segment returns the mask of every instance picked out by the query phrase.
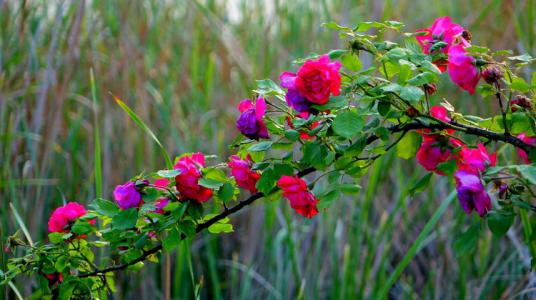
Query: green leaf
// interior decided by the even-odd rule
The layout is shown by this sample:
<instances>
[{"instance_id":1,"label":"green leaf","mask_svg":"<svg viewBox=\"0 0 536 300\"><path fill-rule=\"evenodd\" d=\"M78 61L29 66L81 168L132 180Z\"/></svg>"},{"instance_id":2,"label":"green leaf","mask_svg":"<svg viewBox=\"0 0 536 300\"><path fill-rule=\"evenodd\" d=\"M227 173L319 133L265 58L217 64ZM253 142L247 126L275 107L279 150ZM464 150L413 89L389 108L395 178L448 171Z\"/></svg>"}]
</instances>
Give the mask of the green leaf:
<instances>
[{"instance_id":1,"label":"green leaf","mask_svg":"<svg viewBox=\"0 0 536 300\"><path fill-rule=\"evenodd\" d=\"M217 195L219 199L220 199L224 202L228 202L232 200L236 199L235 192L235 188L231 183L227 182L228 183L223 184L218 191Z\"/></svg>"},{"instance_id":2,"label":"green leaf","mask_svg":"<svg viewBox=\"0 0 536 300\"><path fill-rule=\"evenodd\" d=\"M330 59L334 59L338 58L342 56L348 52L348 50L342 49L334 49L329 52L328 55Z\"/></svg>"},{"instance_id":3,"label":"green leaf","mask_svg":"<svg viewBox=\"0 0 536 300\"><path fill-rule=\"evenodd\" d=\"M351 71L355 72L359 71L362 67L362 64L358 56L350 53L346 54L341 57L341 62L344 67Z\"/></svg>"},{"instance_id":4,"label":"green leaf","mask_svg":"<svg viewBox=\"0 0 536 300\"><path fill-rule=\"evenodd\" d=\"M429 184L431 177L432 179L433 173L430 172L424 176L419 180L410 188L409 192L412 196L425 190L426 188Z\"/></svg>"},{"instance_id":5,"label":"green leaf","mask_svg":"<svg viewBox=\"0 0 536 300\"><path fill-rule=\"evenodd\" d=\"M332 203L339 199L340 195L340 191L336 189L332 189L323 194L319 196L318 197L319 201L317 205L317 207L321 210L325 209L332 205Z\"/></svg>"},{"instance_id":6,"label":"green leaf","mask_svg":"<svg viewBox=\"0 0 536 300\"><path fill-rule=\"evenodd\" d=\"M402 87L400 94L400 97L405 100L413 104L417 104L420 99L424 96L424 93L420 88L412 86L407 86L409 87Z\"/></svg>"},{"instance_id":7,"label":"green leaf","mask_svg":"<svg viewBox=\"0 0 536 300\"><path fill-rule=\"evenodd\" d=\"M271 141L263 141L258 143L257 143L252 146L249 149L248 147L248 152L260 152L268 150L272 145L274 143Z\"/></svg>"},{"instance_id":8,"label":"green leaf","mask_svg":"<svg viewBox=\"0 0 536 300\"><path fill-rule=\"evenodd\" d=\"M174 178L182 173L182 170L178 169L174 169L170 170L161 170L157 171L157 175L160 177L165 178Z\"/></svg>"},{"instance_id":9,"label":"green leaf","mask_svg":"<svg viewBox=\"0 0 536 300\"><path fill-rule=\"evenodd\" d=\"M333 121L332 127L335 133L340 136L346 138L351 138L357 135L362 129L364 125L364 120L362 116L353 111L347 111L338 115Z\"/></svg>"},{"instance_id":10,"label":"green leaf","mask_svg":"<svg viewBox=\"0 0 536 300\"><path fill-rule=\"evenodd\" d=\"M232 224L220 223L218 222L208 227L208 231L213 234L226 233L234 232Z\"/></svg>"},{"instance_id":11,"label":"green leaf","mask_svg":"<svg viewBox=\"0 0 536 300\"><path fill-rule=\"evenodd\" d=\"M308 143L304 144L301 149L303 154L301 161L305 164L309 164L313 166L318 169L323 170L333 161L334 157L334 153L330 151L327 147L319 141L314 141L316 142Z\"/></svg>"},{"instance_id":12,"label":"green leaf","mask_svg":"<svg viewBox=\"0 0 536 300\"><path fill-rule=\"evenodd\" d=\"M105 216L112 217L118 213L120 209L117 204L113 202L103 199L98 198L93 201L90 205L90 207L100 214Z\"/></svg>"},{"instance_id":13,"label":"green leaf","mask_svg":"<svg viewBox=\"0 0 536 300\"><path fill-rule=\"evenodd\" d=\"M132 120L156 142L160 149L163 155L166 162L166 166L170 169L172 169L173 165L169 155L161 143L156 136L152 131L142 120L137 114L133 111L120 99L114 95L112 95L117 104L125 111Z\"/></svg>"},{"instance_id":14,"label":"green leaf","mask_svg":"<svg viewBox=\"0 0 536 300\"><path fill-rule=\"evenodd\" d=\"M509 229L512 225L514 221L514 214L507 212L493 211L488 214L486 218L490 229L494 235L499 236L503 236Z\"/></svg>"},{"instance_id":15,"label":"green leaf","mask_svg":"<svg viewBox=\"0 0 536 300\"><path fill-rule=\"evenodd\" d=\"M453 159L442 163L438 164L437 169L438 170L444 173L449 176L452 176L457 169L456 161Z\"/></svg>"},{"instance_id":16,"label":"green leaf","mask_svg":"<svg viewBox=\"0 0 536 300\"><path fill-rule=\"evenodd\" d=\"M432 73L428 72L423 72L425 73L421 73L412 78L407 81L407 85L408 84L416 86L421 86L425 84L430 83L435 81L436 77L437 76Z\"/></svg>"},{"instance_id":17,"label":"green leaf","mask_svg":"<svg viewBox=\"0 0 536 300\"><path fill-rule=\"evenodd\" d=\"M92 225L85 221L79 220L77 220L71 229L73 233L80 235L85 234L87 234L93 231L94 227Z\"/></svg>"},{"instance_id":18,"label":"green leaf","mask_svg":"<svg viewBox=\"0 0 536 300\"><path fill-rule=\"evenodd\" d=\"M180 232L177 229L173 228L173 229L169 231L167 236L164 239L162 243L164 251L168 252L172 251L175 247L177 247L181 240Z\"/></svg>"},{"instance_id":19,"label":"green leaf","mask_svg":"<svg viewBox=\"0 0 536 300\"><path fill-rule=\"evenodd\" d=\"M290 129L285 131L285 136L288 140L293 141L298 141L300 138L300 133L297 131L293 129Z\"/></svg>"},{"instance_id":20,"label":"green leaf","mask_svg":"<svg viewBox=\"0 0 536 300\"><path fill-rule=\"evenodd\" d=\"M478 242L480 231L480 225L481 224L477 223L472 225L463 233L456 238L454 244L455 257L461 257L468 254L473 252L476 248Z\"/></svg>"},{"instance_id":21,"label":"green leaf","mask_svg":"<svg viewBox=\"0 0 536 300\"><path fill-rule=\"evenodd\" d=\"M396 152L398 156L404 159L409 159L414 157L420 146L422 138L417 132L411 131L406 133L404 137L400 140L396 146Z\"/></svg>"},{"instance_id":22,"label":"green leaf","mask_svg":"<svg viewBox=\"0 0 536 300\"><path fill-rule=\"evenodd\" d=\"M137 209L135 208L131 208L129 209L123 210L118 213L114 216L113 216L111 225L112 229L117 230L125 230L130 229L135 227L137 221L138 215Z\"/></svg>"},{"instance_id":23,"label":"green leaf","mask_svg":"<svg viewBox=\"0 0 536 300\"><path fill-rule=\"evenodd\" d=\"M528 180L531 184L536 185L536 167L532 165L516 165L518 166L514 166L520 173L522 177Z\"/></svg>"},{"instance_id":24,"label":"green leaf","mask_svg":"<svg viewBox=\"0 0 536 300\"><path fill-rule=\"evenodd\" d=\"M63 235L64 237L65 233L61 232L54 232L49 234L48 235L49 241L54 244L57 244L64 241Z\"/></svg>"},{"instance_id":25,"label":"green leaf","mask_svg":"<svg viewBox=\"0 0 536 300\"><path fill-rule=\"evenodd\" d=\"M212 179L206 178L202 178L198 180L198 184L204 187L211 189L217 189L221 187L225 183Z\"/></svg>"}]
</instances>

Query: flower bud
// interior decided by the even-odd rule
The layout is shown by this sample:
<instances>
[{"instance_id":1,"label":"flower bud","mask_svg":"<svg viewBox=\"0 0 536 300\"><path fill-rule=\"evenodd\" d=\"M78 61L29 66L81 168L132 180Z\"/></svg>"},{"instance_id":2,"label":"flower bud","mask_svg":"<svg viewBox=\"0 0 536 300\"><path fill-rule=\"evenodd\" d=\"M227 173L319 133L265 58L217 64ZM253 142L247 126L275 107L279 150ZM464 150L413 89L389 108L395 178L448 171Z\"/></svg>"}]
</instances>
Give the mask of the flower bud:
<instances>
[{"instance_id":1,"label":"flower bud","mask_svg":"<svg viewBox=\"0 0 536 300\"><path fill-rule=\"evenodd\" d=\"M519 109L516 107L520 107L528 111L531 111L532 109L532 101L527 97L523 95L518 95L510 102L510 106L513 113Z\"/></svg>"},{"instance_id":2,"label":"flower bud","mask_svg":"<svg viewBox=\"0 0 536 300\"><path fill-rule=\"evenodd\" d=\"M418 111L413 107L409 107L406 111L406 113L409 117L413 117L412 118L417 116L418 115Z\"/></svg>"},{"instance_id":3,"label":"flower bud","mask_svg":"<svg viewBox=\"0 0 536 300\"><path fill-rule=\"evenodd\" d=\"M437 90L437 86L435 84L431 83L426 83L428 84L424 84L424 88L425 92L429 95L433 95L436 91Z\"/></svg>"},{"instance_id":4,"label":"flower bud","mask_svg":"<svg viewBox=\"0 0 536 300\"><path fill-rule=\"evenodd\" d=\"M482 70L481 74L484 80L489 84L493 84L495 83L502 78L504 73L502 69L496 65L491 64L487 66Z\"/></svg>"}]
</instances>

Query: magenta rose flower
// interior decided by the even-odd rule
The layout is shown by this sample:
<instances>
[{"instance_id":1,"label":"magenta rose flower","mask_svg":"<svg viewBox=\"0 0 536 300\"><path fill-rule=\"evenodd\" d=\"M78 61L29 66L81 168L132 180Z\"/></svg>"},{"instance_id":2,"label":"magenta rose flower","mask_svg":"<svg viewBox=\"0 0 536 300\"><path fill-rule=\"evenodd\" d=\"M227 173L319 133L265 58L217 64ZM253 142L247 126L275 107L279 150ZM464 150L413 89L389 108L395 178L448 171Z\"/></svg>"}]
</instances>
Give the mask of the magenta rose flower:
<instances>
[{"instance_id":1,"label":"magenta rose flower","mask_svg":"<svg viewBox=\"0 0 536 300\"><path fill-rule=\"evenodd\" d=\"M134 182L128 182L124 184L116 186L113 193L115 201L118 204L119 208L124 210L126 209L138 207L142 201L141 193L136 189Z\"/></svg>"},{"instance_id":2,"label":"magenta rose flower","mask_svg":"<svg viewBox=\"0 0 536 300\"><path fill-rule=\"evenodd\" d=\"M199 203L203 203L209 200L213 194L212 190L209 189L198 184L198 182L201 177L201 170L205 165L205 156L199 152L180 158L174 168L175 169L179 169L183 172L175 177L176 186L182 199L187 200L193 200Z\"/></svg>"},{"instance_id":3,"label":"magenta rose flower","mask_svg":"<svg viewBox=\"0 0 536 300\"><path fill-rule=\"evenodd\" d=\"M283 176L278 180L277 184L283 192L283 196L288 199L292 208L299 214L310 219L318 213L317 205L318 201L308 190L306 182L302 179L296 176Z\"/></svg>"},{"instance_id":4,"label":"magenta rose flower","mask_svg":"<svg viewBox=\"0 0 536 300\"><path fill-rule=\"evenodd\" d=\"M70 202L65 205L61 207L56 208L52 214L48 222L48 228L49 232L63 232L67 233L70 232L70 226L79 218L83 216L87 213L85 207L78 203L74 202ZM93 224L95 220L91 220L90 223Z\"/></svg>"},{"instance_id":5,"label":"magenta rose flower","mask_svg":"<svg viewBox=\"0 0 536 300\"><path fill-rule=\"evenodd\" d=\"M486 190L478 173L473 171L463 170L459 170L454 175L456 182L456 187L459 200L462 207L467 214L470 214L474 209L483 218L492 207L490 198Z\"/></svg>"},{"instance_id":6,"label":"magenta rose flower","mask_svg":"<svg viewBox=\"0 0 536 300\"><path fill-rule=\"evenodd\" d=\"M494 166L496 162L496 152L490 155L484 145L480 143L476 149L472 149L467 147L463 147L460 151L458 155L458 163L459 169L472 170L481 172L485 170L488 166Z\"/></svg>"},{"instance_id":7,"label":"magenta rose flower","mask_svg":"<svg viewBox=\"0 0 536 300\"><path fill-rule=\"evenodd\" d=\"M417 32L424 32L428 34L415 37L421 46L425 54L434 54L429 52L431 47L438 42L445 42L447 45L440 50L441 53L446 54L452 45L459 39L463 39L461 36L465 29L461 26L452 22L448 16L436 18L431 27L417 30ZM437 60L434 62L439 68L443 73L446 69L446 60Z\"/></svg>"},{"instance_id":8,"label":"magenta rose flower","mask_svg":"<svg viewBox=\"0 0 536 300\"><path fill-rule=\"evenodd\" d=\"M265 115L266 105L264 98L258 98L254 106L250 99L245 99L241 101L238 107L241 114L237 120L236 123L237 128L242 134L251 139L269 138L269 134L263 119L264 113Z\"/></svg>"},{"instance_id":9,"label":"magenta rose flower","mask_svg":"<svg viewBox=\"0 0 536 300\"><path fill-rule=\"evenodd\" d=\"M164 214L166 212L163 210L165 206L169 203L169 199L164 197L162 198L160 198L155 201L154 204L156 208L153 212L160 214Z\"/></svg>"},{"instance_id":10,"label":"magenta rose flower","mask_svg":"<svg viewBox=\"0 0 536 300\"><path fill-rule=\"evenodd\" d=\"M532 145L536 142L536 137L530 137L525 134L526 133L522 133L517 136L517 137L526 143ZM516 149L519 156L521 157L525 164L529 164L531 163L527 153L523 150L518 148Z\"/></svg>"},{"instance_id":11,"label":"magenta rose flower","mask_svg":"<svg viewBox=\"0 0 536 300\"><path fill-rule=\"evenodd\" d=\"M446 147L442 148L437 142L432 140L433 141L424 141L421 145L416 154L417 161L428 171L432 171L438 173L436 174L445 175L441 171L437 170L437 166L441 163L445 162L451 158L451 150Z\"/></svg>"},{"instance_id":12,"label":"magenta rose flower","mask_svg":"<svg viewBox=\"0 0 536 300\"><path fill-rule=\"evenodd\" d=\"M474 58L468 55L465 50L463 45L457 44L450 47L448 54L448 72L450 77L453 82L461 88L467 91L472 95L478 82L480 78L480 74L477 67L476 67Z\"/></svg>"},{"instance_id":13,"label":"magenta rose flower","mask_svg":"<svg viewBox=\"0 0 536 300\"><path fill-rule=\"evenodd\" d=\"M251 170L251 166L253 162L249 156L244 160L240 159L237 155L231 155L228 165L231 170L231 174L235 179L239 187L249 190L252 193L257 193L256 184L260 177L260 173L256 171Z\"/></svg>"},{"instance_id":14,"label":"magenta rose flower","mask_svg":"<svg viewBox=\"0 0 536 300\"><path fill-rule=\"evenodd\" d=\"M310 102L321 105L328 102L330 94L337 97L340 93L341 78L339 72L341 65L339 62L330 62L328 55L323 55L317 60L307 60L298 71L295 80L295 86L299 93Z\"/></svg>"}]
</instances>

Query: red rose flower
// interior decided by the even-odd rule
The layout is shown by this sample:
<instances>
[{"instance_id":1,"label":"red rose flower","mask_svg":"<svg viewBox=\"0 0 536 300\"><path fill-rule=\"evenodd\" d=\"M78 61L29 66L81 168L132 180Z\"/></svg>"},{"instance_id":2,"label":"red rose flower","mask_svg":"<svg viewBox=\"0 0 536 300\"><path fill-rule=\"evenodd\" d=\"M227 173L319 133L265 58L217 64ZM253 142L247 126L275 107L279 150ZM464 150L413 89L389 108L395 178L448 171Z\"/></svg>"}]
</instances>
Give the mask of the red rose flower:
<instances>
[{"instance_id":1,"label":"red rose flower","mask_svg":"<svg viewBox=\"0 0 536 300\"><path fill-rule=\"evenodd\" d=\"M207 201L212 197L213 191L198 184L198 181L201 177L201 170L205 165L205 158L203 154L198 152L191 155L180 158L174 168L182 171L182 173L175 177L176 185L177 189L184 200L190 199L202 203Z\"/></svg>"},{"instance_id":2,"label":"red rose flower","mask_svg":"<svg viewBox=\"0 0 536 300\"><path fill-rule=\"evenodd\" d=\"M299 93L309 101L313 103L322 105L328 102L330 94L337 96L340 94L340 90L341 78L339 72L340 66L341 66L339 62L330 63L329 57L327 55L323 55L317 60L307 60L298 71L295 81L296 87Z\"/></svg>"},{"instance_id":3,"label":"red rose flower","mask_svg":"<svg viewBox=\"0 0 536 300\"><path fill-rule=\"evenodd\" d=\"M231 174L235 179L239 187L249 190L252 193L257 193L256 184L260 177L260 173L256 171L251 170L251 166L253 162L249 156L244 160L240 159L237 155L232 155L228 164L229 168L231 168Z\"/></svg>"},{"instance_id":4,"label":"red rose flower","mask_svg":"<svg viewBox=\"0 0 536 300\"><path fill-rule=\"evenodd\" d=\"M292 208L299 214L307 218L311 218L317 214L318 210L317 205L318 201L308 190L306 182L302 179L296 176L283 176L278 180L277 184L283 192L283 196L288 199Z\"/></svg>"}]
</instances>

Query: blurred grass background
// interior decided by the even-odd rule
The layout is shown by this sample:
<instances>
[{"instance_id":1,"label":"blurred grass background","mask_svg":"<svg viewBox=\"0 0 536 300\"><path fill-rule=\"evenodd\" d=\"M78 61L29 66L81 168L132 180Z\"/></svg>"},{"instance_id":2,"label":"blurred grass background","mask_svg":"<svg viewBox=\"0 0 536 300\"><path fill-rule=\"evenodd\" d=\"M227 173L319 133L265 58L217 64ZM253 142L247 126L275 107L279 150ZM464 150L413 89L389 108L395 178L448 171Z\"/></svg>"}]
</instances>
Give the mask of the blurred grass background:
<instances>
[{"instance_id":1,"label":"blurred grass background","mask_svg":"<svg viewBox=\"0 0 536 300\"><path fill-rule=\"evenodd\" d=\"M491 0L443 1L438 0L360 1L340 0L326 1L239 0L231 1L190 0L166 1L76 1L0 0L0 180L1 242L20 227L8 208L11 202L21 215L35 241L46 238L46 222L51 211L65 199L87 203L96 196L94 153L96 121L99 127L102 161L103 195L110 200L113 187L138 173L164 168L164 162L157 147L114 103L109 92L123 99L150 126L172 154L195 151L217 154L224 160L229 154L228 144L238 135L234 125L237 102L250 95L256 79L269 78L277 80L279 73L292 68L291 61L296 58L345 46L334 33L319 25L332 20L349 25L364 21L393 19L404 22L408 31L428 26L438 16L449 15L472 32L474 42L495 49L513 49L517 53L536 54L534 38L536 5L534 0L504 1ZM378 160L361 182L363 189L359 195L343 199L312 220L306 220L290 211L285 201L255 205L234 218L235 232L219 237L203 234L172 256L172 298L183 299L193 296L185 252L191 252L195 281L203 282L202 297L213 299L294 299L373 299L439 204L453 190L453 183L435 177L433 185L420 195L409 197L408 185L425 174L415 161L405 162L388 155ZM464 215L455 202L449 209L391 291L392 299L475 299L528 298L536 280L527 270L528 254L522 243L522 236L514 231L499 240L486 232L475 256L456 258L453 252L453 238L474 220ZM163 266L150 265L136 274L119 273L117 299L153 299L163 297L165 272ZM489 113L493 104L456 92L449 98L461 111ZM24 295L30 295L33 287L30 280L15 282ZM95 73L97 99L94 106L91 94L90 69ZM7 255L3 252L0 263L5 267Z\"/></svg>"}]
</instances>

